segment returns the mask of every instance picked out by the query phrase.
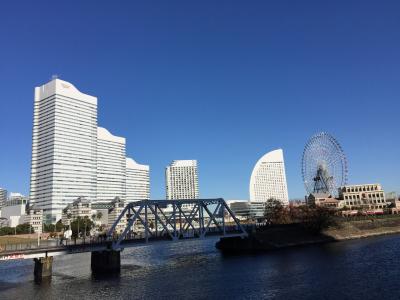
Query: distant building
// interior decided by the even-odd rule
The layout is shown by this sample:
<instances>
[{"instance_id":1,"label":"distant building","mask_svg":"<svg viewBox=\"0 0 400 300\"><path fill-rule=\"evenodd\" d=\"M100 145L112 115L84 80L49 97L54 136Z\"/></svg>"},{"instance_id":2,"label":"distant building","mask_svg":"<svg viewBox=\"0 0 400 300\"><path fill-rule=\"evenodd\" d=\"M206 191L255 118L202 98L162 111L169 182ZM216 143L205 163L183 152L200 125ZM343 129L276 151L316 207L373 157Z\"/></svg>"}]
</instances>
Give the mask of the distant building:
<instances>
[{"instance_id":1,"label":"distant building","mask_svg":"<svg viewBox=\"0 0 400 300\"><path fill-rule=\"evenodd\" d=\"M17 193L11 192L8 199L5 203L5 206L21 205L19 204L26 205L28 202L28 197L25 196L19 193Z\"/></svg>"},{"instance_id":2,"label":"distant building","mask_svg":"<svg viewBox=\"0 0 400 300\"><path fill-rule=\"evenodd\" d=\"M146 200L150 199L150 186L149 165L144 165L139 164L131 158L126 158L126 199L127 203L140 200Z\"/></svg>"},{"instance_id":3,"label":"distant building","mask_svg":"<svg viewBox=\"0 0 400 300\"><path fill-rule=\"evenodd\" d=\"M167 200L199 199L198 175L197 160L174 160L170 165L166 167L165 173L166 187L166 196Z\"/></svg>"},{"instance_id":4,"label":"distant building","mask_svg":"<svg viewBox=\"0 0 400 300\"><path fill-rule=\"evenodd\" d=\"M78 197L73 203L69 204L63 209L62 214L62 221L63 225L68 225L79 217L82 218L86 218L84 217L91 219L92 214L91 201L86 199L83 197Z\"/></svg>"},{"instance_id":5,"label":"distant building","mask_svg":"<svg viewBox=\"0 0 400 300\"><path fill-rule=\"evenodd\" d=\"M5 203L7 200L7 195L8 193L6 189L0 188L0 211L1 209L5 204Z\"/></svg>"},{"instance_id":6,"label":"distant building","mask_svg":"<svg viewBox=\"0 0 400 300\"><path fill-rule=\"evenodd\" d=\"M333 208L338 208L339 204L339 200L336 199L329 194L327 193L312 193L308 196L307 203L310 205L315 205L320 207Z\"/></svg>"},{"instance_id":7,"label":"distant building","mask_svg":"<svg viewBox=\"0 0 400 300\"><path fill-rule=\"evenodd\" d=\"M7 225L11 227L15 227L21 224L27 224L31 225L34 232L42 233L43 217L43 210L35 206L28 203L27 197L24 196L18 193L10 193L10 197L6 204L2 210L2 218L6 219L8 220Z\"/></svg>"},{"instance_id":8,"label":"distant building","mask_svg":"<svg viewBox=\"0 0 400 300\"><path fill-rule=\"evenodd\" d=\"M270 152L261 157L256 164L252 172L250 180L250 202L265 202L272 198L279 200L284 204L288 206L288 194L284 161L282 148Z\"/></svg>"},{"instance_id":9,"label":"distant building","mask_svg":"<svg viewBox=\"0 0 400 300\"><path fill-rule=\"evenodd\" d=\"M254 220L264 218L265 210L265 203L261 202L238 201L237 201L228 201L229 205L230 208L235 215L239 220Z\"/></svg>"},{"instance_id":10,"label":"distant building","mask_svg":"<svg viewBox=\"0 0 400 300\"><path fill-rule=\"evenodd\" d=\"M26 200L22 199L14 199L6 202L6 206L3 207L1 216L9 221L8 222L8 226L13 227L15 227L20 224L23 224L23 220L22 218L26 213L26 208L27 204Z\"/></svg>"},{"instance_id":11,"label":"distant building","mask_svg":"<svg viewBox=\"0 0 400 300\"><path fill-rule=\"evenodd\" d=\"M107 129L98 126L97 133L97 193L96 202L112 201L116 196L125 201L126 177L126 169L125 146L125 138L112 135Z\"/></svg>"},{"instance_id":12,"label":"distant building","mask_svg":"<svg viewBox=\"0 0 400 300\"><path fill-rule=\"evenodd\" d=\"M389 205L385 198L385 193L380 184L364 184L362 185L349 185L339 188L339 198L341 202L340 206L352 209L374 210L387 208Z\"/></svg>"},{"instance_id":13,"label":"distant building","mask_svg":"<svg viewBox=\"0 0 400 300\"><path fill-rule=\"evenodd\" d=\"M111 207L108 211L108 228L110 229L117 220L120 215L124 209L126 205L124 201L117 197L111 202ZM121 218L117 225L116 226L114 231L117 233L121 233L126 228L127 224L128 216Z\"/></svg>"},{"instance_id":14,"label":"distant building","mask_svg":"<svg viewBox=\"0 0 400 300\"><path fill-rule=\"evenodd\" d=\"M43 223L43 210L39 208L34 205L29 205L31 206L27 206L26 210L25 215L22 216L22 220L21 224L28 224L31 226L35 233L39 233L40 234L42 233Z\"/></svg>"}]
</instances>

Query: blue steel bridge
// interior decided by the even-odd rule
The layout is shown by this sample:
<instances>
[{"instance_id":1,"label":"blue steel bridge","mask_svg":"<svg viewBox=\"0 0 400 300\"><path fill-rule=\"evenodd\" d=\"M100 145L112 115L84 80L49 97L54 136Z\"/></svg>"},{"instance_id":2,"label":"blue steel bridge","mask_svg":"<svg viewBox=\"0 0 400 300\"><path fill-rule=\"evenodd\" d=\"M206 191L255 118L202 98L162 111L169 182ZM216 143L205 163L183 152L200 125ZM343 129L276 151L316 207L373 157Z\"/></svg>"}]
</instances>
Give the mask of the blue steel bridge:
<instances>
[{"instance_id":1,"label":"blue steel bridge","mask_svg":"<svg viewBox=\"0 0 400 300\"><path fill-rule=\"evenodd\" d=\"M129 203L121 212L109 230L107 236L76 241L70 241L60 244L38 246L33 244L0 246L0 262L18 259L35 259L35 280L39 281L45 277L50 277L52 272L52 261L55 256L88 252L92 252L91 265L93 273L106 273L120 271L120 253L123 249L152 243L183 241L193 239L203 239L209 237L246 237L247 233L227 204L221 197L216 199L180 200L146 200ZM228 225L226 219L231 220Z\"/></svg>"}]
</instances>

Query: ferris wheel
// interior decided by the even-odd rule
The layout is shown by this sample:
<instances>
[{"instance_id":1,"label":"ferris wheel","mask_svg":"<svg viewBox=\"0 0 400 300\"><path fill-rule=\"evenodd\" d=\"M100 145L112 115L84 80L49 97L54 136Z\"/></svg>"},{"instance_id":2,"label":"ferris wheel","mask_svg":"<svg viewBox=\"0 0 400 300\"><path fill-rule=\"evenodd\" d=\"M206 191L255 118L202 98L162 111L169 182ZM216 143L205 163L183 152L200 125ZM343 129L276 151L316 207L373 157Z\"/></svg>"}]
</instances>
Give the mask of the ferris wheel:
<instances>
[{"instance_id":1,"label":"ferris wheel","mask_svg":"<svg viewBox=\"0 0 400 300\"><path fill-rule=\"evenodd\" d=\"M310 138L305 147L302 159L302 176L306 191L309 193L327 193L337 197L338 192L338 188L347 184L347 175L348 171L347 166L347 161L344 153L339 143L334 137L327 133L323 132L316 134Z\"/></svg>"}]
</instances>

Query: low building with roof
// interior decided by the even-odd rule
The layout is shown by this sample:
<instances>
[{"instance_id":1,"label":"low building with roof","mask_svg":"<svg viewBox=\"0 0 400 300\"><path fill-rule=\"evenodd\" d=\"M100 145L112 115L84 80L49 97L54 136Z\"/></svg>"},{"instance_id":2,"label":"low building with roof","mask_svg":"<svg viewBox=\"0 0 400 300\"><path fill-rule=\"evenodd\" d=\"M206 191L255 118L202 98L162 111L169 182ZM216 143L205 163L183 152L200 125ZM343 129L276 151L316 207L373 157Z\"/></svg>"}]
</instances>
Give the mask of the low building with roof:
<instances>
[{"instance_id":1,"label":"low building with roof","mask_svg":"<svg viewBox=\"0 0 400 300\"><path fill-rule=\"evenodd\" d=\"M307 197L307 202L309 205L313 205L321 207L332 208L339 208L340 201L339 200L334 198L333 196L328 193L312 193Z\"/></svg>"}]
</instances>

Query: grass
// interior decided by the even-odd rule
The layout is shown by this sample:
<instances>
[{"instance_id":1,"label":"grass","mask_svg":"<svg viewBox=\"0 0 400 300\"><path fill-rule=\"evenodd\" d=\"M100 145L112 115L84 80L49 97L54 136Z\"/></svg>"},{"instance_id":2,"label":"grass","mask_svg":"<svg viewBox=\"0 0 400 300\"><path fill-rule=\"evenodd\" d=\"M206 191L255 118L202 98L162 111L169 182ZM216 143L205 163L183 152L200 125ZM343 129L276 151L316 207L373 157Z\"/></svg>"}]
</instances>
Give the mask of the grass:
<instances>
[{"instance_id":1,"label":"grass","mask_svg":"<svg viewBox=\"0 0 400 300\"><path fill-rule=\"evenodd\" d=\"M29 243L35 241L36 239L29 238L25 238L13 236L0 236L0 244L14 244L25 243Z\"/></svg>"}]
</instances>

